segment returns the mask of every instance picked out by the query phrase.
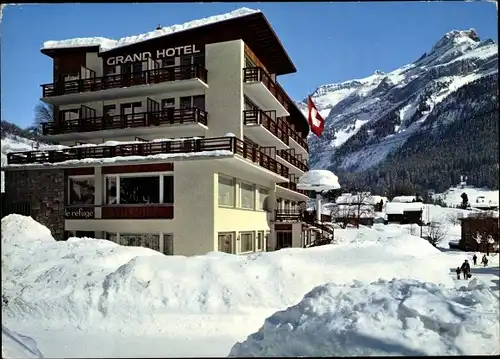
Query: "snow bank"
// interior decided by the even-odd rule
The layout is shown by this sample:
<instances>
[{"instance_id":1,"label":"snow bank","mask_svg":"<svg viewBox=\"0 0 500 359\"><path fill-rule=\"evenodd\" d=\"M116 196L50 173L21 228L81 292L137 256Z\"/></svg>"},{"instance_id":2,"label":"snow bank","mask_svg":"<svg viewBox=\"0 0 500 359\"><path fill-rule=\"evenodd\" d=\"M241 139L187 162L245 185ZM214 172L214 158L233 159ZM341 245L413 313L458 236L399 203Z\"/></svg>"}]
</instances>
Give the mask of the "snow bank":
<instances>
[{"instance_id":1,"label":"snow bank","mask_svg":"<svg viewBox=\"0 0 500 359\"><path fill-rule=\"evenodd\" d=\"M347 286L329 284L316 287L297 305L276 313L267 319L259 331L249 336L245 342L234 344L229 356L381 356L390 355L413 356L436 355L480 355L491 354L499 348L498 300L487 287L475 281L460 289L446 289L437 285L413 280L393 280L389 281L381 280L368 284L357 283Z\"/></svg>"},{"instance_id":2,"label":"snow bank","mask_svg":"<svg viewBox=\"0 0 500 359\"><path fill-rule=\"evenodd\" d=\"M337 189L341 187L339 183L338 178L335 174L330 171L326 170L310 170L304 174L300 177L297 184L297 188L304 190L322 191L326 190Z\"/></svg>"},{"instance_id":3,"label":"snow bank","mask_svg":"<svg viewBox=\"0 0 500 359\"><path fill-rule=\"evenodd\" d=\"M37 347L37 343L31 338L17 333L10 330L2 324L2 359L36 358L42 358L44 357Z\"/></svg>"},{"instance_id":4,"label":"snow bank","mask_svg":"<svg viewBox=\"0 0 500 359\"><path fill-rule=\"evenodd\" d=\"M36 251L26 240L35 227L23 226L16 233L16 223L35 221L18 216L7 216L2 221L2 242L17 243L1 253L10 257L3 271L3 293L9 304L1 309L4 317L28 324L34 321L47 326L92 327L96 323L109 329L130 330L136 333L153 328L164 328L169 314L235 314L257 309L276 311L295 304L312 288L325 283L350 284L354 280L369 283L379 279L410 278L454 286L447 264L435 259L442 253L420 238L395 232L386 233L377 229L367 229L339 232L340 245L331 245L308 249L289 249L246 256L238 256L215 252L195 257L167 256L146 248L120 246L110 241L95 239L73 239L64 242L38 241ZM47 231L36 230L45 236Z\"/></svg>"}]
</instances>

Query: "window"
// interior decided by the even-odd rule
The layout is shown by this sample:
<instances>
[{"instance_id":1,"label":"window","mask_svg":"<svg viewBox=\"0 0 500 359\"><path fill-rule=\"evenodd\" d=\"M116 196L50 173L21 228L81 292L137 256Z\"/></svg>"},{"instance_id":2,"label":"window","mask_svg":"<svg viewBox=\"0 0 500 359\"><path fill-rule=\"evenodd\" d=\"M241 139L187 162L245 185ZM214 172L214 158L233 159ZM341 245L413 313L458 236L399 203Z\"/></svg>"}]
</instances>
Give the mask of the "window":
<instances>
[{"instance_id":1,"label":"window","mask_svg":"<svg viewBox=\"0 0 500 359\"><path fill-rule=\"evenodd\" d=\"M243 183L240 183L240 188L241 208L250 209L254 209L255 199L255 193L254 186L250 184L245 183L241 182Z\"/></svg>"},{"instance_id":2,"label":"window","mask_svg":"<svg viewBox=\"0 0 500 359\"><path fill-rule=\"evenodd\" d=\"M121 115L127 115L141 112L142 102L133 102L135 103L131 103L121 104Z\"/></svg>"},{"instance_id":3,"label":"window","mask_svg":"<svg viewBox=\"0 0 500 359\"><path fill-rule=\"evenodd\" d=\"M173 255L174 251L174 249L173 234L164 234L163 237L164 241L163 246L163 253L166 255Z\"/></svg>"},{"instance_id":4,"label":"window","mask_svg":"<svg viewBox=\"0 0 500 359\"><path fill-rule=\"evenodd\" d=\"M225 206L229 206L233 207L235 204L235 198L234 194L235 192L234 179L225 177L219 175L218 184L218 201L219 205Z\"/></svg>"},{"instance_id":5,"label":"window","mask_svg":"<svg viewBox=\"0 0 500 359\"><path fill-rule=\"evenodd\" d=\"M197 65L201 65L201 66L205 67L205 54L198 54L193 56L193 64Z\"/></svg>"},{"instance_id":6,"label":"window","mask_svg":"<svg viewBox=\"0 0 500 359\"><path fill-rule=\"evenodd\" d=\"M119 237L119 244L125 246L133 246L144 247L152 249L160 252L159 239L159 234L123 234L121 233Z\"/></svg>"},{"instance_id":7,"label":"window","mask_svg":"<svg viewBox=\"0 0 500 359\"><path fill-rule=\"evenodd\" d=\"M269 194L268 190L263 188L259 188L258 191L258 198L257 209L259 210L263 210L263 211L267 209L267 202L268 194Z\"/></svg>"},{"instance_id":8,"label":"window","mask_svg":"<svg viewBox=\"0 0 500 359\"><path fill-rule=\"evenodd\" d=\"M114 116L116 111L116 105L104 105L103 108L103 116Z\"/></svg>"},{"instance_id":9,"label":"window","mask_svg":"<svg viewBox=\"0 0 500 359\"><path fill-rule=\"evenodd\" d=\"M68 197L68 201L70 205L78 205L80 204L85 205L94 204L95 187L93 178L82 178L74 177L68 179L68 190L69 188Z\"/></svg>"},{"instance_id":10,"label":"window","mask_svg":"<svg viewBox=\"0 0 500 359\"><path fill-rule=\"evenodd\" d=\"M262 251L264 248L264 231L259 231L257 234L257 251Z\"/></svg>"},{"instance_id":11,"label":"window","mask_svg":"<svg viewBox=\"0 0 500 359\"><path fill-rule=\"evenodd\" d=\"M167 57L169 58L164 58L162 61L162 67L170 67L175 66L175 57Z\"/></svg>"},{"instance_id":12,"label":"window","mask_svg":"<svg viewBox=\"0 0 500 359\"><path fill-rule=\"evenodd\" d=\"M162 99L162 109L172 108L175 107L175 98L169 98L165 99Z\"/></svg>"},{"instance_id":13,"label":"window","mask_svg":"<svg viewBox=\"0 0 500 359\"><path fill-rule=\"evenodd\" d=\"M188 66L192 64L192 56L187 56L185 57L181 57L181 62L180 60L181 66Z\"/></svg>"},{"instance_id":14,"label":"window","mask_svg":"<svg viewBox=\"0 0 500 359\"><path fill-rule=\"evenodd\" d=\"M278 231L277 233L276 231L276 237L277 241L276 250L278 250L284 248L288 248L292 247L292 232L290 231L285 231L287 232L282 231Z\"/></svg>"},{"instance_id":15,"label":"window","mask_svg":"<svg viewBox=\"0 0 500 359\"><path fill-rule=\"evenodd\" d=\"M107 176L105 185L106 189L105 200L106 204L157 204L162 203L173 204L174 200L174 179L172 175L117 176ZM163 176L163 184L161 185L160 177ZM159 186L162 186L161 191Z\"/></svg>"},{"instance_id":16,"label":"window","mask_svg":"<svg viewBox=\"0 0 500 359\"><path fill-rule=\"evenodd\" d=\"M105 76L109 76L116 75L118 72L118 66L106 66L105 71Z\"/></svg>"},{"instance_id":17,"label":"window","mask_svg":"<svg viewBox=\"0 0 500 359\"><path fill-rule=\"evenodd\" d=\"M255 110L259 108L245 96L244 101L244 110Z\"/></svg>"},{"instance_id":18,"label":"window","mask_svg":"<svg viewBox=\"0 0 500 359\"><path fill-rule=\"evenodd\" d=\"M160 180L159 176L152 176L148 177L120 177L120 204L137 204L160 203L159 184Z\"/></svg>"},{"instance_id":19,"label":"window","mask_svg":"<svg viewBox=\"0 0 500 359\"><path fill-rule=\"evenodd\" d=\"M80 115L80 109L71 109L67 110L64 110L60 111L60 115L63 121L68 121L72 120L79 119Z\"/></svg>"},{"instance_id":20,"label":"window","mask_svg":"<svg viewBox=\"0 0 500 359\"><path fill-rule=\"evenodd\" d=\"M191 103L192 99L191 97L181 97L180 100L180 108L183 109L187 109L192 107Z\"/></svg>"},{"instance_id":21,"label":"window","mask_svg":"<svg viewBox=\"0 0 500 359\"><path fill-rule=\"evenodd\" d=\"M198 96L193 96L193 107L200 108L198 109L205 110L205 97L204 95L200 95Z\"/></svg>"},{"instance_id":22,"label":"window","mask_svg":"<svg viewBox=\"0 0 500 359\"><path fill-rule=\"evenodd\" d=\"M106 180L106 204L118 204L117 189L117 177L107 177Z\"/></svg>"},{"instance_id":23,"label":"window","mask_svg":"<svg viewBox=\"0 0 500 359\"><path fill-rule=\"evenodd\" d=\"M218 236L218 251L227 253L232 254L234 253L233 248L234 250L234 240L235 234L233 233L219 233Z\"/></svg>"},{"instance_id":24,"label":"window","mask_svg":"<svg viewBox=\"0 0 500 359\"><path fill-rule=\"evenodd\" d=\"M253 252L254 250L254 232L241 232L240 235L240 245L241 249L240 252L242 253Z\"/></svg>"},{"instance_id":25,"label":"window","mask_svg":"<svg viewBox=\"0 0 500 359\"><path fill-rule=\"evenodd\" d=\"M163 203L173 204L174 200L174 177L172 176L164 176L163 179Z\"/></svg>"},{"instance_id":26,"label":"window","mask_svg":"<svg viewBox=\"0 0 500 359\"><path fill-rule=\"evenodd\" d=\"M61 77L63 77L63 81L66 82L75 81L80 79L80 73L71 73L69 74L65 74Z\"/></svg>"}]
</instances>

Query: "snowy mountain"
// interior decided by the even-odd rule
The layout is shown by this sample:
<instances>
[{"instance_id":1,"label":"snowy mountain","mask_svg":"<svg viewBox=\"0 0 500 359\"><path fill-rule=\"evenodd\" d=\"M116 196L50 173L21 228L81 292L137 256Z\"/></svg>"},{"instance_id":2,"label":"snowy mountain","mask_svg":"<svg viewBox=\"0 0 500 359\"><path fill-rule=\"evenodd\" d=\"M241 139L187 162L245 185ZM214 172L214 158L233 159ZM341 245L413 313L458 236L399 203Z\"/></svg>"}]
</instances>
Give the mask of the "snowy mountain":
<instances>
[{"instance_id":1,"label":"snowy mountain","mask_svg":"<svg viewBox=\"0 0 500 359\"><path fill-rule=\"evenodd\" d=\"M321 138L311 135L309 139L311 168L326 168L341 173L358 173L376 169L391 159L395 153L406 151L408 160L417 150L408 148L419 137L435 137L437 143L445 136L442 130L454 123L468 120L485 112L489 114L497 108L498 45L491 40L481 41L474 29L463 31L454 30L444 35L430 50L415 61L389 73L375 71L370 77L321 86L312 95L313 100L326 121L325 130ZM306 112L306 99L298 105ZM436 143L426 143L432 147ZM498 120L495 128L498 133ZM371 185L373 181L368 181L367 185ZM457 172L467 171L463 168Z\"/></svg>"}]
</instances>

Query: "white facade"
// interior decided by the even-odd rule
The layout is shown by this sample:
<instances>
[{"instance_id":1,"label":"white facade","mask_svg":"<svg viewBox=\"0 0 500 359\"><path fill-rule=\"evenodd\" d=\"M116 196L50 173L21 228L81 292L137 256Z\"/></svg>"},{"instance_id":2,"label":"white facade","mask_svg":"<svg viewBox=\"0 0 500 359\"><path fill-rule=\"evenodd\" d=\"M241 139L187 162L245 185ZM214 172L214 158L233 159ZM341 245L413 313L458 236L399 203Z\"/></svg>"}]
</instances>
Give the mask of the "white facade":
<instances>
[{"instance_id":1,"label":"white facade","mask_svg":"<svg viewBox=\"0 0 500 359\"><path fill-rule=\"evenodd\" d=\"M295 209L298 202L307 200L307 196L297 191L276 185L290 180L236 155L230 158L211 158L171 161L175 164L172 172L153 173L113 174L114 177L147 176L160 176L159 202L166 200L162 185L164 176L173 176L173 219L103 219L100 206L107 205L106 175L102 174L101 165L95 167L95 172L93 176L95 213L93 218L65 220L65 229L71 233L94 232L96 237L105 237L117 241L129 234L147 234L157 236L159 250L166 254L183 255L199 255L218 250L239 254L275 249L274 212L277 201L286 202L289 209ZM240 40L206 44L204 51L204 65L208 74L206 83L198 78L169 82L108 89L100 91L74 93L42 98L45 102L57 105L60 111L68 111L63 116L66 121L74 121L82 117L81 106L91 109L92 117L98 118L105 115L104 109L114 105L115 115L124 114L122 105L134 103L133 114L148 113L148 99L178 110L184 107L193 107L195 96L205 96L202 103L207 115L206 124L198 122L164 124L111 129L71 132L47 135L48 139L70 146L78 142L99 144L108 141L132 141L137 137L143 140L199 137L204 138L225 137L229 132L241 141L251 139L257 145L287 150L292 148L306 160L308 151L291 139L287 145L262 125L252 126L245 124L244 114L246 97L262 111L274 111L277 117L289 115L285 108L261 82L249 83L244 81L243 69L247 67L244 42ZM95 72L96 77L103 76L105 71L102 59L95 53L86 53L86 67ZM299 247L304 245L301 223L293 223L291 246ZM304 171L278 155L278 162L290 168L290 173L300 175ZM231 196L223 180L233 183ZM88 78L90 72L82 68L81 78ZM181 59L176 57L172 64L181 65ZM225 202L232 196L230 203Z\"/></svg>"}]
</instances>

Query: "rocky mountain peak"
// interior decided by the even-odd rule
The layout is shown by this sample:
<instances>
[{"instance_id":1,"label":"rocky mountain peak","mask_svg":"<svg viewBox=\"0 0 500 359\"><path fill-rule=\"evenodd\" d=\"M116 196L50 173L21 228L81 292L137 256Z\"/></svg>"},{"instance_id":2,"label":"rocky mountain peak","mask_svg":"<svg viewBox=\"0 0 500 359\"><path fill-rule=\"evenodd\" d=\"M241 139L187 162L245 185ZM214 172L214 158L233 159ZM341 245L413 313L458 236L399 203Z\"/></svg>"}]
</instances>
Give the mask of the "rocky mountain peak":
<instances>
[{"instance_id":1,"label":"rocky mountain peak","mask_svg":"<svg viewBox=\"0 0 500 359\"><path fill-rule=\"evenodd\" d=\"M432 48L431 53L443 48L447 48L467 43L471 44L480 42L480 38L475 29L471 29L467 30L453 30L445 34Z\"/></svg>"}]
</instances>

